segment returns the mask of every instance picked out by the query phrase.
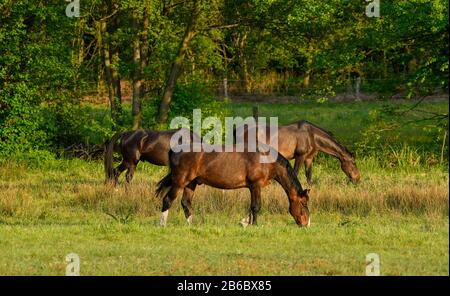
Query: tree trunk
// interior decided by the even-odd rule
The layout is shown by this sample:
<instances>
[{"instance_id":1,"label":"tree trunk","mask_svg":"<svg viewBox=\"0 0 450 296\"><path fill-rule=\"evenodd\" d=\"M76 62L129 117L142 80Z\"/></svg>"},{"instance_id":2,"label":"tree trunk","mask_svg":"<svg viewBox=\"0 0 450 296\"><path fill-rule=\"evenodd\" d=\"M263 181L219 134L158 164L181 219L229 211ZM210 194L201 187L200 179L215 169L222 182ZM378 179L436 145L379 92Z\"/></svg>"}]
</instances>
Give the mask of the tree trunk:
<instances>
[{"instance_id":1,"label":"tree trunk","mask_svg":"<svg viewBox=\"0 0 450 296\"><path fill-rule=\"evenodd\" d=\"M116 109L114 95L114 90L112 74L111 67L111 56L109 42L107 41L103 43L103 54L105 69L105 76L106 84L108 92L108 96L110 104L111 112L111 116L114 121L117 119ZM100 23L101 31L103 36L107 35L106 34L106 21L102 20Z\"/></svg>"},{"instance_id":2,"label":"tree trunk","mask_svg":"<svg viewBox=\"0 0 450 296\"><path fill-rule=\"evenodd\" d=\"M116 66L119 60L118 49L114 50L112 45L111 38L114 29L118 27L118 18L116 17L107 24L107 18L100 20L100 30L102 37L100 42L103 44L103 54L105 75L111 109L111 116L114 122L118 122L121 112L121 94L120 77ZM112 1L107 1L108 9L108 13L112 14L113 11L118 9L118 5Z\"/></svg>"},{"instance_id":3,"label":"tree trunk","mask_svg":"<svg viewBox=\"0 0 450 296\"><path fill-rule=\"evenodd\" d=\"M97 76L97 96L96 98L98 101L103 94L104 84L103 76L104 70L104 63L98 63ZM97 22L96 25L97 50L97 53L100 58L103 57L103 41L102 34L103 36L102 26L102 22Z\"/></svg>"},{"instance_id":4,"label":"tree trunk","mask_svg":"<svg viewBox=\"0 0 450 296\"><path fill-rule=\"evenodd\" d=\"M113 86L114 94L114 102L116 110L116 119L119 119L119 117L121 113L122 105L121 106L122 101L121 94L121 80L117 67L119 60L119 55L117 51L116 50L113 54L112 58L112 62L114 66L111 67L111 74Z\"/></svg>"},{"instance_id":5,"label":"tree trunk","mask_svg":"<svg viewBox=\"0 0 450 296\"><path fill-rule=\"evenodd\" d=\"M242 67L241 71L242 86L246 93L250 93L251 90L249 80L248 69L248 65L246 56L244 55L242 59Z\"/></svg>"},{"instance_id":6,"label":"tree trunk","mask_svg":"<svg viewBox=\"0 0 450 296\"><path fill-rule=\"evenodd\" d=\"M114 97L116 112L116 119L120 119L119 118L122 112L122 107L121 84L121 80L120 75L118 71L119 57L119 50L117 45L113 46L110 39L109 39L112 56L112 63L111 72L112 80L114 88ZM111 37L115 30L120 27L120 22L119 18L116 14L112 19L109 33ZM119 9L118 2L114 2L112 7L112 11L116 11Z\"/></svg>"},{"instance_id":7,"label":"tree trunk","mask_svg":"<svg viewBox=\"0 0 450 296\"><path fill-rule=\"evenodd\" d=\"M311 41L309 41L310 44L307 53L306 72L303 81L303 86L306 88L308 88L310 84L311 76L312 72L313 56L313 48L311 45Z\"/></svg>"},{"instance_id":8,"label":"tree trunk","mask_svg":"<svg viewBox=\"0 0 450 296\"><path fill-rule=\"evenodd\" d=\"M383 78L386 79L387 79L388 74L388 70L387 59L386 50L383 50Z\"/></svg>"},{"instance_id":9,"label":"tree trunk","mask_svg":"<svg viewBox=\"0 0 450 296\"><path fill-rule=\"evenodd\" d=\"M247 59L245 54L245 50L247 38L247 32L238 35L236 42L238 48L239 70L241 88L244 92L249 93L250 91L250 86L248 76L248 66Z\"/></svg>"},{"instance_id":10,"label":"tree trunk","mask_svg":"<svg viewBox=\"0 0 450 296\"><path fill-rule=\"evenodd\" d=\"M143 25L140 43L140 53L141 59L140 61L141 75L143 75L145 68L148 66L149 56L148 31L149 27L150 7L150 3L146 1L145 8L143 14ZM144 96L146 92L146 88L144 76L143 78L143 82L141 86L141 96Z\"/></svg>"},{"instance_id":11,"label":"tree trunk","mask_svg":"<svg viewBox=\"0 0 450 296\"><path fill-rule=\"evenodd\" d=\"M407 68L407 74L411 74L410 75L415 73L417 68L417 60L415 56L414 56L408 61ZM407 47L406 50L409 55L411 54L411 51L409 47Z\"/></svg>"},{"instance_id":12,"label":"tree trunk","mask_svg":"<svg viewBox=\"0 0 450 296\"><path fill-rule=\"evenodd\" d=\"M167 121L169 109L172 98L173 93L182 65L186 51L192 39L195 35L194 27L197 16L197 1L194 1L193 8L191 12L191 16L187 24L182 41L180 43L178 52L174 61L172 64L171 70L166 83L159 109L158 121L160 125L161 125Z\"/></svg>"},{"instance_id":13,"label":"tree trunk","mask_svg":"<svg viewBox=\"0 0 450 296\"><path fill-rule=\"evenodd\" d=\"M141 55L140 48L139 23L139 13L135 10L133 13L132 27L134 36L133 39L133 64L134 68L132 80L133 80L132 110L133 124L132 129L137 130L141 125L141 95L142 88Z\"/></svg>"},{"instance_id":14,"label":"tree trunk","mask_svg":"<svg viewBox=\"0 0 450 296\"><path fill-rule=\"evenodd\" d=\"M119 60L118 50L112 48L111 36L114 31L119 25L119 19L115 16L107 26L107 19L101 19L100 24L101 32L103 36L103 50L105 70L105 75L108 91L108 95L111 107L111 116L114 122L118 122L121 112L121 94L120 77L116 66ZM118 4L111 1L107 1L108 9L109 14L118 9Z\"/></svg>"},{"instance_id":15,"label":"tree trunk","mask_svg":"<svg viewBox=\"0 0 450 296\"><path fill-rule=\"evenodd\" d=\"M80 20L80 30L77 39L78 39L77 42L79 47L78 56L78 60L77 67L80 68L84 60L85 51L85 47L83 37L85 30L85 20Z\"/></svg>"},{"instance_id":16,"label":"tree trunk","mask_svg":"<svg viewBox=\"0 0 450 296\"><path fill-rule=\"evenodd\" d=\"M311 69L309 68L308 68L305 74L303 81L303 86L306 88L308 88L310 84L311 73Z\"/></svg>"},{"instance_id":17,"label":"tree trunk","mask_svg":"<svg viewBox=\"0 0 450 296\"><path fill-rule=\"evenodd\" d=\"M133 47L133 60L134 64L133 81L133 89L132 110L133 124L132 129L136 130L140 128L142 123L142 103L143 97L146 91L144 81L143 72L148 63L148 39L149 17L149 3L146 1L142 19L142 21L137 11L133 11L133 30L134 34ZM142 28L139 27L142 22Z\"/></svg>"}]
</instances>

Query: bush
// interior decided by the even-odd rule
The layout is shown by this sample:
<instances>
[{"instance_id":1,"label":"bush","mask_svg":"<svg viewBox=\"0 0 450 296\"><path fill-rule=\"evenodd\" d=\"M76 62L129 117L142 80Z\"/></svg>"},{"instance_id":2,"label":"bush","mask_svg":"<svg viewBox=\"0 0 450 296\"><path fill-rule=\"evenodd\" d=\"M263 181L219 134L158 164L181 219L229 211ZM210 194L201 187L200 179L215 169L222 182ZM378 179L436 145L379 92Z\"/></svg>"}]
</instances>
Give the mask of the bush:
<instances>
[{"instance_id":1,"label":"bush","mask_svg":"<svg viewBox=\"0 0 450 296\"><path fill-rule=\"evenodd\" d=\"M35 149L43 149L48 148L48 134L42 128L44 120L42 118L42 109L37 106L37 91L25 83L20 83L13 86L6 87L0 91L0 155L5 155L7 156L19 151L25 151Z\"/></svg>"},{"instance_id":2,"label":"bush","mask_svg":"<svg viewBox=\"0 0 450 296\"><path fill-rule=\"evenodd\" d=\"M336 96L335 88L333 85L329 84L326 82L322 83L317 83L313 85L308 88L302 90L302 93L299 95L299 99L302 101L314 100L318 103L323 103L329 100L328 99L328 98Z\"/></svg>"}]
</instances>

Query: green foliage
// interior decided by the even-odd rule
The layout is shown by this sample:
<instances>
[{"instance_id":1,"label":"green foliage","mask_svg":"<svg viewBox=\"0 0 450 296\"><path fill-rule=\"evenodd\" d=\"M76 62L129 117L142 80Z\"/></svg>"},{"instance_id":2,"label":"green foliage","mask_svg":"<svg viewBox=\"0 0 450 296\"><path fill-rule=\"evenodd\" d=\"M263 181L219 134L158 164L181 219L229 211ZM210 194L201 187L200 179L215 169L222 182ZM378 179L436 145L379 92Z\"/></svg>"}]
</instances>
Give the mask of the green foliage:
<instances>
[{"instance_id":1,"label":"green foliage","mask_svg":"<svg viewBox=\"0 0 450 296\"><path fill-rule=\"evenodd\" d=\"M176 117L180 116L190 119L191 126L193 122L193 109L201 109L202 118L213 116L224 122L223 119L230 114L228 104L224 102L217 101L206 84L194 82L193 83L183 84L178 84L173 95L173 101L171 105L167 126L169 126L171 120ZM158 111L159 101L153 99L145 105L143 113L143 126L152 127L156 126L156 115Z\"/></svg>"},{"instance_id":2,"label":"green foliage","mask_svg":"<svg viewBox=\"0 0 450 296\"><path fill-rule=\"evenodd\" d=\"M0 112L0 154L11 154L15 152L32 149L48 148L48 136L41 130L42 122L42 114L35 104L36 91L24 83L19 83L14 86L14 90L8 87L0 90L0 104L2 108Z\"/></svg>"},{"instance_id":3,"label":"green foliage","mask_svg":"<svg viewBox=\"0 0 450 296\"><path fill-rule=\"evenodd\" d=\"M46 150L31 150L29 151L20 153L15 156L14 159L18 164L22 164L26 166L31 168L42 169L44 170L52 167L53 164L55 164L56 156L55 154L50 152Z\"/></svg>"},{"instance_id":4,"label":"green foliage","mask_svg":"<svg viewBox=\"0 0 450 296\"><path fill-rule=\"evenodd\" d=\"M179 84L176 89L173 97L174 103L172 107L171 106L170 118L177 116L183 116L192 119L192 109L201 109L202 113L202 117L214 116L222 119L228 115L226 103L217 101L214 96L212 96L211 92L205 84L197 83L193 83L189 84Z\"/></svg>"},{"instance_id":5,"label":"green foliage","mask_svg":"<svg viewBox=\"0 0 450 296\"><path fill-rule=\"evenodd\" d=\"M331 85L326 85L326 82L321 85L317 84L310 88L306 89L300 94L299 99L303 101L306 100L313 100L319 103L327 102L329 97L333 97L337 94L336 93L333 86Z\"/></svg>"},{"instance_id":6,"label":"green foliage","mask_svg":"<svg viewBox=\"0 0 450 296\"><path fill-rule=\"evenodd\" d=\"M358 75L362 78L361 92L377 92L383 99L400 92L411 98L431 94L438 90L448 91L448 2L440 0L382 1L380 18L367 18L364 13L367 2L332 0L325 3L310 1L215 0L198 2L195 35L185 55L168 120L180 115L191 117L193 108L202 108L203 117L215 115L222 119L228 112L227 104L215 101L207 85L217 86L225 76L230 80L230 91L273 92L298 96L305 100L313 100L323 103L340 91L353 90L354 78ZM187 24L191 16L192 1L114 1L86 0L81 5L81 18L68 18L65 14L66 3L59 1L4 0L0 5L0 154L7 155L23 151L46 150L55 151L75 143L100 143L118 129L128 129L131 125L130 109L124 102L123 113L113 122L107 113L97 114L82 104L86 93L90 96L105 78L103 48L109 43L112 55L112 68L117 69L122 82L131 80L136 67L133 61L133 18L148 16L147 47L141 50L148 55L149 63L143 70L146 97L143 102L143 127L154 127L161 93ZM373 118L359 142L360 149L375 152L384 140L382 135L396 121ZM427 132L435 138L433 153L443 155L441 147L444 140L445 120L431 121ZM101 20L106 20L106 32L99 31ZM237 81L241 85L232 87L231 81ZM309 87L304 80L305 76L310 78Z\"/></svg>"},{"instance_id":7,"label":"green foliage","mask_svg":"<svg viewBox=\"0 0 450 296\"><path fill-rule=\"evenodd\" d=\"M74 25L64 14L64 5L54 6L45 6L43 1L7 1L0 5L0 21L2 25L0 29L0 129L0 155L10 155L16 152L55 148L66 144L77 130L78 124L71 111L71 107L78 102L75 98L79 85L75 83L77 71L70 56Z\"/></svg>"},{"instance_id":8,"label":"green foliage","mask_svg":"<svg viewBox=\"0 0 450 296\"><path fill-rule=\"evenodd\" d=\"M421 113L422 109L416 109L417 105L410 106L394 105L385 103L378 107L369 111L367 121L367 125L361 130L359 139L356 143L356 148L359 155L370 155L379 159L380 163L386 166L401 166L406 164L411 166L422 165L432 165L439 164L444 166L448 164L448 141L447 137L448 123L448 114L435 113L431 111L424 111L428 114L435 115L431 117L417 118L417 113ZM406 130L411 130L414 128L418 134L427 135L428 141L420 143L414 143L411 138L407 141L401 138L401 134ZM422 123L420 127L416 125Z\"/></svg>"}]
</instances>

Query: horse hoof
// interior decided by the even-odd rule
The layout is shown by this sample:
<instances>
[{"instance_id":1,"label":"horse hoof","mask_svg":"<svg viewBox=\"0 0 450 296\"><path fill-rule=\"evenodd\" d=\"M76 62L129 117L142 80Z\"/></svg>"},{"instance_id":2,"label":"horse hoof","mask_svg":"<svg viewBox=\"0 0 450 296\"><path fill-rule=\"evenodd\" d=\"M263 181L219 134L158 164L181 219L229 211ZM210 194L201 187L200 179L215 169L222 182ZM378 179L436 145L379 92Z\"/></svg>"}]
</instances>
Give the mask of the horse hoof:
<instances>
[{"instance_id":1,"label":"horse hoof","mask_svg":"<svg viewBox=\"0 0 450 296\"><path fill-rule=\"evenodd\" d=\"M190 227L192 223L192 215L191 215L187 218L187 222Z\"/></svg>"},{"instance_id":2,"label":"horse hoof","mask_svg":"<svg viewBox=\"0 0 450 296\"><path fill-rule=\"evenodd\" d=\"M160 226L165 227L166 225L167 218L168 214L169 211L167 210L161 213L160 222Z\"/></svg>"},{"instance_id":3,"label":"horse hoof","mask_svg":"<svg viewBox=\"0 0 450 296\"><path fill-rule=\"evenodd\" d=\"M245 229L249 224L250 226L250 222L248 217L244 218L240 221L240 223Z\"/></svg>"}]
</instances>

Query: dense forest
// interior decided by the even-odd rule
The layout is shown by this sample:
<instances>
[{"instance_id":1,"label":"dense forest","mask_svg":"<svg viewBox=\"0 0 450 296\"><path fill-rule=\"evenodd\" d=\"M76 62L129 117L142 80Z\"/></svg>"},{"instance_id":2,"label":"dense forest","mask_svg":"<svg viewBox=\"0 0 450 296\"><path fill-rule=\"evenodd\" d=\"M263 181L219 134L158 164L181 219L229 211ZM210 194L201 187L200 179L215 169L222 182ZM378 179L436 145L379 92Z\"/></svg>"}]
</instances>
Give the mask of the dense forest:
<instances>
[{"instance_id":1,"label":"dense forest","mask_svg":"<svg viewBox=\"0 0 450 296\"><path fill-rule=\"evenodd\" d=\"M2 0L0 6L0 154L7 155L18 151L41 150L55 151L74 143L87 142L99 144L117 129L136 129L141 127L166 128L171 116L190 113L194 107L201 107L206 114L226 115L226 100L215 100L224 97L224 87L228 94L278 94L309 98L326 99L353 88L356 80L361 86L361 92L376 93L381 99L400 94L402 98L419 98L438 92L448 92L448 1L438 0L380 1L380 17L366 16L366 6L371 2L342 0L314 1L256 0L123 0L82 0L69 3L62 0ZM87 112L86 103L108 103L108 113L99 120L94 111ZM429 116L438 128L447 128L448 110ZM79 3L79 16L77 9L67 5ZM86 134L98 134L97 138L87 138ZM396 112L390 108L384 112Z\"/></svg>"}]
</instances>

